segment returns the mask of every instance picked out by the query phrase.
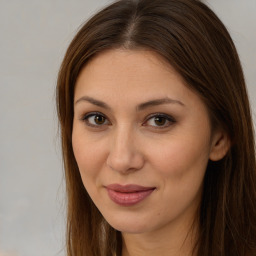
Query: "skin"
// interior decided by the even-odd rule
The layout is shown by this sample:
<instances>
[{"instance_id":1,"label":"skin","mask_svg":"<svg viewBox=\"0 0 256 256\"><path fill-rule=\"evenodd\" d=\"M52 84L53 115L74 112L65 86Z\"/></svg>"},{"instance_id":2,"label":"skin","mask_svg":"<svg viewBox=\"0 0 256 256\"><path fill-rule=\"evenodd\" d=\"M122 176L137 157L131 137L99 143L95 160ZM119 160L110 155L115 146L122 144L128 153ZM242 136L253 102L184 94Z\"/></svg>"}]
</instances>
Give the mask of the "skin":
<instances>
[{"instance_id":1,"label":"skin","mask_svg":"<svg viewBox=\"0 0 256 256\"><path fill-rule=\"evenodd\" d=\"M219 160L224 156L228 148L228 140L224 133L220 130L212 132L210 121L207 109L200 97L188 88L178 73L161 57L152 51L115 49L104 52L92 59L82 70L76 82L74 100L74 115L72 141L74 153L85 188L100 211L111 226L122 232L123 240L123 256L150 255L192 255L192 249L196 238L197 226L196 218L202 192L202 184L208 160ZM124 184L134 184L156 188L149 196L137 204L130 206L121 206L112 201L107 192L106 186L113 183ZM143 103L158 99L168 99L173 101L154 105L146 104L142 107L137 107ZM155 117L158 113L165 114L168 118L162 117ZM98 104L99 100L105 104ZM101 113L95 116L95 112Z\"/></svg>"}]
</instances>

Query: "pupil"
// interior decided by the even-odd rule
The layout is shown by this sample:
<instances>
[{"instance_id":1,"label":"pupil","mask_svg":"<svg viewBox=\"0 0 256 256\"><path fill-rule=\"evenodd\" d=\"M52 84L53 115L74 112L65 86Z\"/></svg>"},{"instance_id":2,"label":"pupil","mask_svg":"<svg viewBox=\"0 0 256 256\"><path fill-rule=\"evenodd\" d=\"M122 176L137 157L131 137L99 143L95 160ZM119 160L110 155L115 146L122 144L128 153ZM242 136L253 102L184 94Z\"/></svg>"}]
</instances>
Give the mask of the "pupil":
<instances>
[{"instance_id":1,"label":"pupil","mask_svg":"<svg viewBox=\"0 0 256 256\"><path fill-rule=\"evenodd\" d=\"M102 116L98 116L100 115L96 116L95 117L95 123L99 124L103 124L105 122L105 118Z\"/></svg>"},{"instance_id":2,"label":"pupil","mask_svg":"<svg viewBox=\"0 0 256 256\"><path fill-rule=\"evenodd\" d=\"M166 120L165 119L164 117L156 117L155 119L155 123L159 126L160 126L164 125Z\"/></svg>"}]
</instances>

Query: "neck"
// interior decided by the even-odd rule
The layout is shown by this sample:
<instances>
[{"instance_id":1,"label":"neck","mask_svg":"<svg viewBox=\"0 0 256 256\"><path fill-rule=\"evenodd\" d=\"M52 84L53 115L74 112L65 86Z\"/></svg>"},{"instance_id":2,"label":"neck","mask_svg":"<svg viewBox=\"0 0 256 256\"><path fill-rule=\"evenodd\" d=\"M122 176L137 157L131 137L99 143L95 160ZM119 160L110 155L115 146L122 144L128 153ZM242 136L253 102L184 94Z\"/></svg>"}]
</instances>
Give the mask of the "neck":
<instances>
[{"instance_id":1,"label":"neck","mask_svg":"<svg viewBox=\"0 0 256 256\"><path fill-rule=\"evenodd\" d=\"M182 222L181 225L172 226L170 230L169 224L165 227L158 230L154 230L154 232L149 232L141 234L136 234L122 233L123 242L122 251L122 256L139 256L143 255L152 256L158 255L165 256L192 256L194 247L196 242L197 236L198 225L185 225Z\"/></svg>"}]
</instances>

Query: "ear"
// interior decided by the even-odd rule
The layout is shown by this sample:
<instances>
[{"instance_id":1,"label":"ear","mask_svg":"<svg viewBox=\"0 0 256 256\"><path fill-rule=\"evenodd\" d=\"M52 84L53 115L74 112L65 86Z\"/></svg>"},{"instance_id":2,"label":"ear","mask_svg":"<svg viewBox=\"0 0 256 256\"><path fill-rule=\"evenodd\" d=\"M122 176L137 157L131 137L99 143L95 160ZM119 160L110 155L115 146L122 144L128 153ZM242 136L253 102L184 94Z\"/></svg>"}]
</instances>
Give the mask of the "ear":
<instances>
[{"instance_id":1,"label":"ear","mask_svg":"<svg viewBox=\"0 0 256 256\"><path fill-rule=\"evenodd\" d=\"M218 161L222 159L227 153L230 147L230 140L228 136L225 132L221 131L216 131L213 136L212 139L212 144L211 151L209 157L210 160L214 161Z\"/></svg>"}]
</instances>

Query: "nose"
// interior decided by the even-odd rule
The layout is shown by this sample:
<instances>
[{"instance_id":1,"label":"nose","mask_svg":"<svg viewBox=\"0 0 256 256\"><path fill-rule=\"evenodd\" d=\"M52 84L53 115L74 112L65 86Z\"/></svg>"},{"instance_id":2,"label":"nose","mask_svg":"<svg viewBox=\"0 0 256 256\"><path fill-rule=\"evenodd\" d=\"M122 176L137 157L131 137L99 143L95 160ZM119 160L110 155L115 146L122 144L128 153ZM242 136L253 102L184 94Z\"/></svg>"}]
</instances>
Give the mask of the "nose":
<instances>
[{"instance_id":1,"label":"nose","mask_svg":"<svg viewBox=\"0 0 256 256\"><path fill-rule=\"evenodd\" d=\"M144 158L142 153L139 149L139 143L136 139L134 135L126 129L121 129L113 134L111 142L110 149L107 159L107 164L112 170L120 172L124 174L127 173L138 170L142 168L144 164Z\"/></svg>"}]
</instances>

